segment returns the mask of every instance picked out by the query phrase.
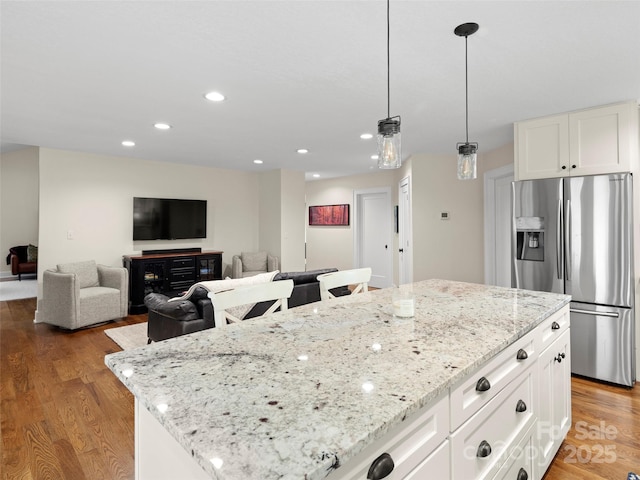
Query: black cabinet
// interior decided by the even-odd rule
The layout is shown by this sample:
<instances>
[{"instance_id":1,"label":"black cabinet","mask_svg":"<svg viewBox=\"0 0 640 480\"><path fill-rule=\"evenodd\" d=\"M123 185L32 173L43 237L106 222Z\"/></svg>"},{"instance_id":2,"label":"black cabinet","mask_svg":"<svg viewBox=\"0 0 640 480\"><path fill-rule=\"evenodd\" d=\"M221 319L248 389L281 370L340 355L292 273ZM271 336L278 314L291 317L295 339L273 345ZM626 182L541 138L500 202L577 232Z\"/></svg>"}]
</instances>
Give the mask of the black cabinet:
<instances>
[{"instance_id":1,"label":"black cabinet","mask_svg":"<svg viewBox=\"0 0 640 480\"><path fill-rule=\"evenodd\" d=\"M190 252L154 254L135 256L123 256L123 263L129 272L129 314L145 313L144 298L147 294L154 292L161 293L171 297L180 295L196 282L222 279L222 251L207 251L205 252Z\"/></svg>"}]
</instances>

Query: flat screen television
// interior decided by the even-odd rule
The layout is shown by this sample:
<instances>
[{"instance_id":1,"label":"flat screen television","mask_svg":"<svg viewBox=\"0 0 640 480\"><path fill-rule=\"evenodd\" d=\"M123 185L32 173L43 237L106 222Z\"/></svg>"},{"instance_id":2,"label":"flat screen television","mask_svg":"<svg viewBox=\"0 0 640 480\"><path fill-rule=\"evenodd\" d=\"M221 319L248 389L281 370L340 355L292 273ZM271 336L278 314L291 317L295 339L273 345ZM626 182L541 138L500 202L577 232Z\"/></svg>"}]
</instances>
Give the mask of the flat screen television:
<instances>
[{"instance_id":1,"label":"flat screen television","mask_svg":"<svg viewBox=\"0 0 640 480\"><path fill-rule=\"evenodd\" d=\"M185 239L206 238L207 226L207 200L172 199L160 198L146 198L134 197L133 202L133 241L148 240L164 240Z\"/></svg>"}]
</instances>

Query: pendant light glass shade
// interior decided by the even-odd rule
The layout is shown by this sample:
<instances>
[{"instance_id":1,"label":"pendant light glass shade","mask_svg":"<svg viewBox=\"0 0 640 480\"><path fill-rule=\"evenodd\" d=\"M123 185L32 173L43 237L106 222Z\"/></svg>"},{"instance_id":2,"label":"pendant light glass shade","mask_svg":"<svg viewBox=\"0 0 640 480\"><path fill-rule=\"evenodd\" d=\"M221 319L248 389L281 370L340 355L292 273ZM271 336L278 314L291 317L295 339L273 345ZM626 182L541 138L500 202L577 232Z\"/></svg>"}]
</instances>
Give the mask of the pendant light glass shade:
<instances>
[{"instance_id":1,"label":"pendant light glass shade","mask_svg":"<svg viewBox=\"0 0 640 480\"><path fill-rule=\"evenodd\" d=\"M467 49L467 40L468 36L474 34L479 28L478 24L474 23L465 23L455 28L454 33L458 36L465 36L465 108L466 130L466 139L465 143L457 143L458 152L457 167L457 178L460 180L471 180L477 178L477 157L478 143L469 143L468 136L468 72Z\"/></svg>"},{"instance_id":2,"label":"pendant light glass shade","mask_svg":"<svg viewBox=\"0 0 640 480\"><path fill-rule=\"evenodd\" d=\"M472 144L466 143L464 144L458 144L457 176L458 180L468 180L477 178L477 171L476 167L477 163L477 144Z\"/></svg>"},{"instance_id":3,"label":"pendant light glass shade","mask_svg":"<svg viewBox=\"0 0 640 480\"><path fill-rule=\"evenodd\" d=\"M378 148L378 167L381 169L386 169L399 168L401 165L401 144L400 121L400 117L394 117L378 121L378 132L377 136Z\"/></svg>"}]
</instances>

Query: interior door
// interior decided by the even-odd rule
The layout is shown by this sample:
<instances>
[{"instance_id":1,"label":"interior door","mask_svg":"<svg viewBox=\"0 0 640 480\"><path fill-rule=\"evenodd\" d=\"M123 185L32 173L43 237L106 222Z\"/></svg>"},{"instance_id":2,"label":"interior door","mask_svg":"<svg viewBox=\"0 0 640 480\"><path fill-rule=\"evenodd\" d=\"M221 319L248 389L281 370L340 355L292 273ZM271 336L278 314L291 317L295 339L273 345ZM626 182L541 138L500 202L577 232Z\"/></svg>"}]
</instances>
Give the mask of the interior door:
<instances>
[{"instance_id":1,"label":"interior door","mask_svg":"<svg viewBox=\"0 0 640 480\"><path fill-rule=\"evenodd\" d=\"M512 183L514 179L513 170L513 165L508 165L486 172L484 180L485 192L484 202L485 222L485 244L484 248L485 254L485 284L507 287L511 287L511 225L512 221L511 200Z\"/></svg>"},{"instance_id":2,"label":"interior door","mask_svg":"<svg viewBox=\"0 0 640 480\"><path fill-rule=\"evenodd\" d=\"M354 239L355 268L368 267L372 268L372 276L369 285L378 288L384 288L392 285L393 266L392 261L392 222L393 216L389 188L358 191L354 192L354 203L356 207Z\"/></svg>"},{"instance_id":3,"label":"interior door","mask_svg":"<svg viewBox=\"0 0 640 480\"><path fill-rule=\"evenodd\" d=\"M412 255L412 229L410 177L407 177L401 180L399 187L398 229L399 269L399 285L413 282Z\"/></svg>"}]
</instances>

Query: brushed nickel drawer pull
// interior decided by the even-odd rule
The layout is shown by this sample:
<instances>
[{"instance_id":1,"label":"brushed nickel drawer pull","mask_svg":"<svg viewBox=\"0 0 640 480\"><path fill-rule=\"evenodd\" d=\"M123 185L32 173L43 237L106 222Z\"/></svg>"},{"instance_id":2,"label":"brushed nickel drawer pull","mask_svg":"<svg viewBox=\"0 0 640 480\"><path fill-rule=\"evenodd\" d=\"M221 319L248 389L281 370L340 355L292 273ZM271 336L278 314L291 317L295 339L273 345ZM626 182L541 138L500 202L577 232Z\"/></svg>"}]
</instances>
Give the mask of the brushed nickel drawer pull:
<instances>
[{"instance_id":1,"label":"brushed nickel drawer pull","mask_svg":"<svg viewBox=\"0 0 640 480\"><path fill-rule=\"evenodd\" d=\"M528 353L523 349L519 349L517 353L517 360L524 360L528 358Z\"/></svg>"}]
</instances>

